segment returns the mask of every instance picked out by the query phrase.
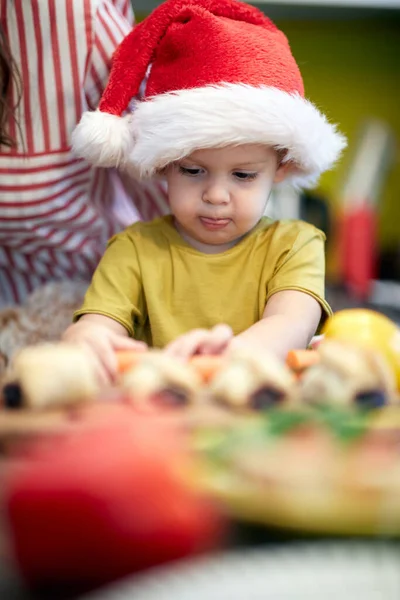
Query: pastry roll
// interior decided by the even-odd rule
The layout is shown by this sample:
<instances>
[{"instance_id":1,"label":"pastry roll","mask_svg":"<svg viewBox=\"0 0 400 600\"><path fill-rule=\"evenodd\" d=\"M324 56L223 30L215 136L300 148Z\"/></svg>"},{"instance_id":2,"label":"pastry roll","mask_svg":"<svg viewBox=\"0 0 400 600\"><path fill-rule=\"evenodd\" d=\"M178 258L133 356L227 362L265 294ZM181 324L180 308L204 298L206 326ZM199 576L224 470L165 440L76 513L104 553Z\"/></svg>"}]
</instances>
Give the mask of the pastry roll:
<instances>
[{"instance_id":1,"label":"pastry roll","mask_svg":"<svg viewBox=\"0 0 400 600\"><path fill-rule=\"evenodd\" d=\"M95 372L91 362L84 349L69 344L59 343L25 347L16 354L2 391L4 405L9 408L16 408L23 407L33 409L45 409L50 407L80 403L95 396L99 390Z\"/></svg>"},{"instance_id":2,"label":"pastry roll","mask_svg":"<svg viewBox=\"0 0 400 600\"><path fill-rule=\"evenodd\" d=\"M394 401L395 397L395 382L393 374L383 358L380 354L369 349L364 349L334 340L325 340L319 347L320 363L309 368L303 375L299 385L302 399L309 403L332 403L346 405L356 404L365 408L376 408Z\"/></svg>"},{"instance_id":3,"label":"pastry roll","mask_svg":"<svg viewBox=\"0 0 400 600\"><path fill-rule=\"evenodd\" d=\"M227 363L215 376L211 384L210 389L212 395L216 401L235 408L242 408L258 410L263 410L278 405L291 403L296 397L296 379L287 366L271 354L256 355L242 350L237 350L230 355L230 359Z\"/></svg>"},{"instance_id":4,"label":"pastry roll","mask_svg":"<svg viewBox=\"0 0 400 600\"><path fill-rule=\"evenodd\" d=\"M133 368L121 375L119 385L129 396L134 403L142 403L151 402L163 406L179 407L192 404L196 401L201 388L201 381L197 372L187 363L175 359L157 351L150 351L142 354Z\"/></svg>"}]
</instances>

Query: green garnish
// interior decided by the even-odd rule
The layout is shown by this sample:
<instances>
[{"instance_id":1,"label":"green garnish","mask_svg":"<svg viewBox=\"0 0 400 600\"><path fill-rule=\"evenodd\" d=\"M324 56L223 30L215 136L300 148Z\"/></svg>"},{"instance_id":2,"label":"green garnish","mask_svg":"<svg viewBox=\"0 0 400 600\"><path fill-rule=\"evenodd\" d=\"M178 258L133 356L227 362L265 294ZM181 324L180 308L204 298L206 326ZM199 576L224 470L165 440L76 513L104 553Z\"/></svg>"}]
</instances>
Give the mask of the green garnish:
<instances>
[{"instance_id":1,"label":"green garnish","mask_svg":"<svg viewBox=\"0 0 400 600\"><path fill-rule=\"evenodd\" d=\"M364 435L368 428L370 419L370 411L361 411L356 407L346 408L322 404L295 410L283 409L279 408L271 410L267 413L260 414L254 419L242 423L234 428L227 431L204 429L196 433L194 440L195 448L215 462L225 462L234 453L247 448L268 447L268 443L274 444L274 439L281 437L305 425L309 425L326 430L332 434L339 442L346 444L358 439Z\"/></svg>"},{"instance_id":2,"label":"green garnish","mask_svg":"<svg viewBox=\"0 0 400 600\"><path fill-rule=\"evenodd\" d=\"M342 442L349 442L362 436L365 432L367 428L368 422L366 417L368 413L355 409L348 409L340 408L330 405L319 405L315 407L315 415L316 421L321 423L327 427Z\"/></svg>"},{"instance_id":3,"label":"green garnish","mask_svg":"<svg viewBox=\"0 0 400 600\"><path fill-rule=\"evenodd\" d=\"M295 428L304 424L310 423L313 421L312 416L310 413L303 411L297 411L279 410L280 409L270 411L265 421L267 433L273 436L280 436Z\"/></svg>"}]
</instances>

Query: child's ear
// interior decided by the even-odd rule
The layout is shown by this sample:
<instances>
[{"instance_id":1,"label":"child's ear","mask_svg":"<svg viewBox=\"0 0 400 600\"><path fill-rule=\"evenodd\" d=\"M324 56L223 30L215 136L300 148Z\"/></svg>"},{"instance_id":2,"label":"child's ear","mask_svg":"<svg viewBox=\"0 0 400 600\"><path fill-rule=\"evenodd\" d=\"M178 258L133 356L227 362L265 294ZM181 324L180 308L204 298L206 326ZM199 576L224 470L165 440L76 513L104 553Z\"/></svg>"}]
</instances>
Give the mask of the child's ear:
<instances>
[{"instance_id":1,"label":"child's ear","mask_svg":"<svg viewBox=\"0 0 400 600\"><path fill-rule=\"evenodd\" d=\"M274 179L274 183L280 183L287 177L289 173L294 173L292 172L296 169L293 163L289 162L280 162L280 163L277 168Z\"/></svg>"}]
</instances>

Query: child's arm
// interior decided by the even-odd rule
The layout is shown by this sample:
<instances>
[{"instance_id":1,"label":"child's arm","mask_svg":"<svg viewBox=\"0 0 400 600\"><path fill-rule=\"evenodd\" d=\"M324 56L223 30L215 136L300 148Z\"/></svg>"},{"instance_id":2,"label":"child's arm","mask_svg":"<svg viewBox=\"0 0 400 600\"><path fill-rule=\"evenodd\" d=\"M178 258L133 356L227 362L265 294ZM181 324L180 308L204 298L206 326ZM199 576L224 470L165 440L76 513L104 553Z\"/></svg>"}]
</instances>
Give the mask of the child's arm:
<instances>
[{"instance_id":1,"label":"child's arm","mask_svg":"<svg viewBox=\"0 0 400 600\"><path fill-rule=\"evenodd\" d=\"M208 331L201 329L191 331L181 336L167 346L166 353L183 358L189 358L196 354L222 354L238 347L246 347L255 352L271 352L284 361L290 349L306 348L316 331L321 318L322 309L317 300L309 294L295 290L286 290L275 293L269 300L266 306L261 320L237 336L233 336L232 330L226 325L219 325Z\"/></svg>"},{"instance_id":2,"label":"child's arm","mask_svg":"<svg viewBox=\"0 0 400 600\"><path fill-rule=\"evenodd\" d=\"M116 351L123 350L132 350L142 351L146 349L146 343L137 341L130 338L127 330L120 323L109 317L98 314L85 314L78 321L67 328L62 337L63 341L84 346L88 351L91 360L93 361L100 383L106 384L113 380L117 373L117 362Z\"/></svg>"},{"instance_id":3,"label":"child's arm","mask_svg":"<svg viewBox=\"0 0 400 600\"><path fill-rule=\"evenodd\" d=\"M82 307L73 314L76 322L67 329L63 336L64 341L81 345L87 348L96 368L100 381L104 383L108 383L113 380L117 373L117 359L115 355L115 350L138 350L145 349L147 345L129 338L135 336L134 319L142 319L144 310L141 275L136 250L134 234L129 229L124 232L113 237L109 242L106 250L94 274L90 285L86 293Z\"/></svg>"},{"instance_id":4,"label":"child's arm","mask_svg":"<svg viewBox=\"0 0 400 600\"><path fill-rule=\"evenodd\" d=\"M322 310L318 301L312 296L306 293L295 290L284 290L272 295L265 308L262 319L234 338L230 343L228 349L244 345L251 349L272 352L285 361L289 349L306 348L316 331L321 318Z\"/></svg>"}]
</instances>

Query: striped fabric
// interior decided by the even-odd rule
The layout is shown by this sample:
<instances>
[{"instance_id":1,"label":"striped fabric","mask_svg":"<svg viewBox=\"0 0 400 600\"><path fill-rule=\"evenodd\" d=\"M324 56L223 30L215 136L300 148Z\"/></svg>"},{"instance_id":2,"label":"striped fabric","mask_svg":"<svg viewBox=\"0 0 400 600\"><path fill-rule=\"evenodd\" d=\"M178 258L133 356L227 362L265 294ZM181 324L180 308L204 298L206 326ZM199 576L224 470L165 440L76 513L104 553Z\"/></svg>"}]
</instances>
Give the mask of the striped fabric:
<instances>
[{"instance_id":1,"label":"striped fabric","mask_svg":"<svg viewBox=\"0 0 400 600\"><path fill-rule=\"evenodd\" d=\"M0 305L22 301L29 292L44 282L69 278L89 279L103 251L108 238L127 224L140 218L149 219L168 210L165 189L161 182L138 183L120 175L114 170L96 169L70 154L70 136L83 111L97 106L108 78L111 57L115 48L132 27L133 16L129 0L0 0L0 23L21 74L23 93L16 120L9 120L8 130L17 142L16 148L0 147Z\"/></svg>"}]
</instances>

